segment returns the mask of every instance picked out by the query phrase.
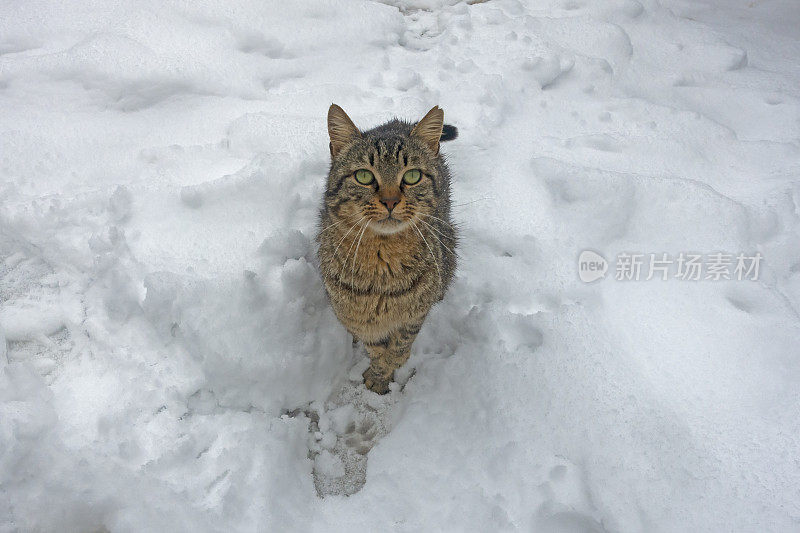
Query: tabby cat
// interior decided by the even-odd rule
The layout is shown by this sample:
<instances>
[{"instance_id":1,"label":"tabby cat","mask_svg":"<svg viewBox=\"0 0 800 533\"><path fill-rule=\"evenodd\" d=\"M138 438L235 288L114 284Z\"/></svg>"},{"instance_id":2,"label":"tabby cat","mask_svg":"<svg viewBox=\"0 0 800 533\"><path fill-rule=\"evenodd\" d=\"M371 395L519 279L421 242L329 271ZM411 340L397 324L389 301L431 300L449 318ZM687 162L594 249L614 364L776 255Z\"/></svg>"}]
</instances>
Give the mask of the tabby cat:
<instances>
[{"instance_id":1,"label":"tabby cat","mask_svg":"<svg viewBox=\"0 0 800 533\"><path fill-rule=\"evenodd\" d=\"M457 138L457 128L443 124L444 113L437 105L416 124L396 119L364 132L360 131L342 109L334 103L328 111L331 163L322 209L318 236L320 268L325 287L336 315L348 331L365 346L371 363L363 375L367 388L380 394L387 393L395 371L409 359L411 346L431 307L442 298L454 275L456 264L456 233L450 218L450 176L440 149L440 142Z\"/></svg>"}]
</instances>

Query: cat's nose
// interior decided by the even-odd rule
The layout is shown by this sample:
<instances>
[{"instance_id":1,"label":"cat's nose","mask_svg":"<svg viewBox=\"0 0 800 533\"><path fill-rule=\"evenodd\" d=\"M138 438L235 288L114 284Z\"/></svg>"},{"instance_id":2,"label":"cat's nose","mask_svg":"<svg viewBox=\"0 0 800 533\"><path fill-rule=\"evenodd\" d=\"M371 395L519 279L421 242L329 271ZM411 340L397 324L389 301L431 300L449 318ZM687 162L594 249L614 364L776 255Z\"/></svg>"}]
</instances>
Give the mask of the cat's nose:
<instances>
[{"instance_id":1,"label":"cat's nose","mask_svg":"<svg viewBox=\"0 0 800 533\"><path fill-rule=\"evenodd\" d=\"M386 206L387 210L391 213L392 209L398 204L400 200L398 196L392 196L394 197L385 198L381 198L380 201L382 204Z\"/></svg>"}]
</instances>

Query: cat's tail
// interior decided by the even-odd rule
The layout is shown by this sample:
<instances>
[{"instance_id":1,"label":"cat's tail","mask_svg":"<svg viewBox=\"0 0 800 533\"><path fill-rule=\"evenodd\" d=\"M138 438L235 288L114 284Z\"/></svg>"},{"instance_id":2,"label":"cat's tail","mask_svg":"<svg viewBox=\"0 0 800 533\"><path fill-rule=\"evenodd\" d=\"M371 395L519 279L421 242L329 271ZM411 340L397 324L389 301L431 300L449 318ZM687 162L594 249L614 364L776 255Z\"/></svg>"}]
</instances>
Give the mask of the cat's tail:
<instances>
[{"instance_id":1,"label":"cat's tail","mask_svg":"<svg viewBox=\"0 0 800 533\"><path fill-rule=\"evenodd\" d=\"M456 127L448 124L444 124L442 130L442 134L439 141L443 142L448 141L456 139L458 135L458 131Z\"/></svg>"}]
</instances>

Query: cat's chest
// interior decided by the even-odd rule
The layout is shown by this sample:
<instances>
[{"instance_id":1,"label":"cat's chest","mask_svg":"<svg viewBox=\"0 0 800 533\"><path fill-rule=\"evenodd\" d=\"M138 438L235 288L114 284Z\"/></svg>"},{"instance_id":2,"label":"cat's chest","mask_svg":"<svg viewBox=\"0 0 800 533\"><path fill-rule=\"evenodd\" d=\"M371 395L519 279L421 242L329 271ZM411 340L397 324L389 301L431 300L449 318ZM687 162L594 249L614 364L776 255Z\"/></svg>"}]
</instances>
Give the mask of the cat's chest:
<instances>
[{"instance_id":1,"label":"cat's chest","mask_svg":"<svg viewBox=\"0 0 800 533\"><path fill-rule=\"evenodd\" d=\"M433 302L438 292L439 279L434 265L426 262L430 255L423 254L417 243L413 240L380 238L371 239L363 238L360 243L356 240L350 253L342 255L348 259L336 261L331 267L323 270L327 290L337 316L349 328L360 336L369 334L359 328L366 325L380 326L380 337L385 334L387 325L396 324L413 317L423 316Z\"/></svg>"},{"instance_id":2,"label":"cat's chest","mask_svg":"<svg viewBox=\"0 0 800 533\"><path fill-rule=\"evenodd\" d=\"M372 239L358 259L362 262L362 274L377 281L384 280L400 279L413 275L419 261L419 256L416 243L410 239Z\"/></svg>"}]
</instances>

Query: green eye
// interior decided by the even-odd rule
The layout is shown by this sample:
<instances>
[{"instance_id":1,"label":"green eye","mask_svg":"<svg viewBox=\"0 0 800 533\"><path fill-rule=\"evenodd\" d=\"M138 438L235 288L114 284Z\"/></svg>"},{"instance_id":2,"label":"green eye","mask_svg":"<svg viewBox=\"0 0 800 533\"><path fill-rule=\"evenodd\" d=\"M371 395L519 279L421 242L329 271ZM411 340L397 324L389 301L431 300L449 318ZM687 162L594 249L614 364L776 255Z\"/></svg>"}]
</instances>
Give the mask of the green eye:
<instances>
[{"instance_id":1,"label":"green eye","mask_svg":"<svg viewBox=\"0 0 800 533\"><path fill-rule=\"evenodd\" d=\"M366 185L371 184L374 180L374 176L372 172L368 170L364 169L358 169L354 175L356 180L361 184Z\"/></svg>"},{"instance_id":2,"label":"green eye","mask_svg":"<svg viewBox=\"0 0 800 533\"><path fill-rule=\"evenodd\" d=\"M405 172L403 178L403 182L409 185L413 185L419 182L422 176L421 170L417 169L413 169Z\"/></svg>"}]
</instances>

